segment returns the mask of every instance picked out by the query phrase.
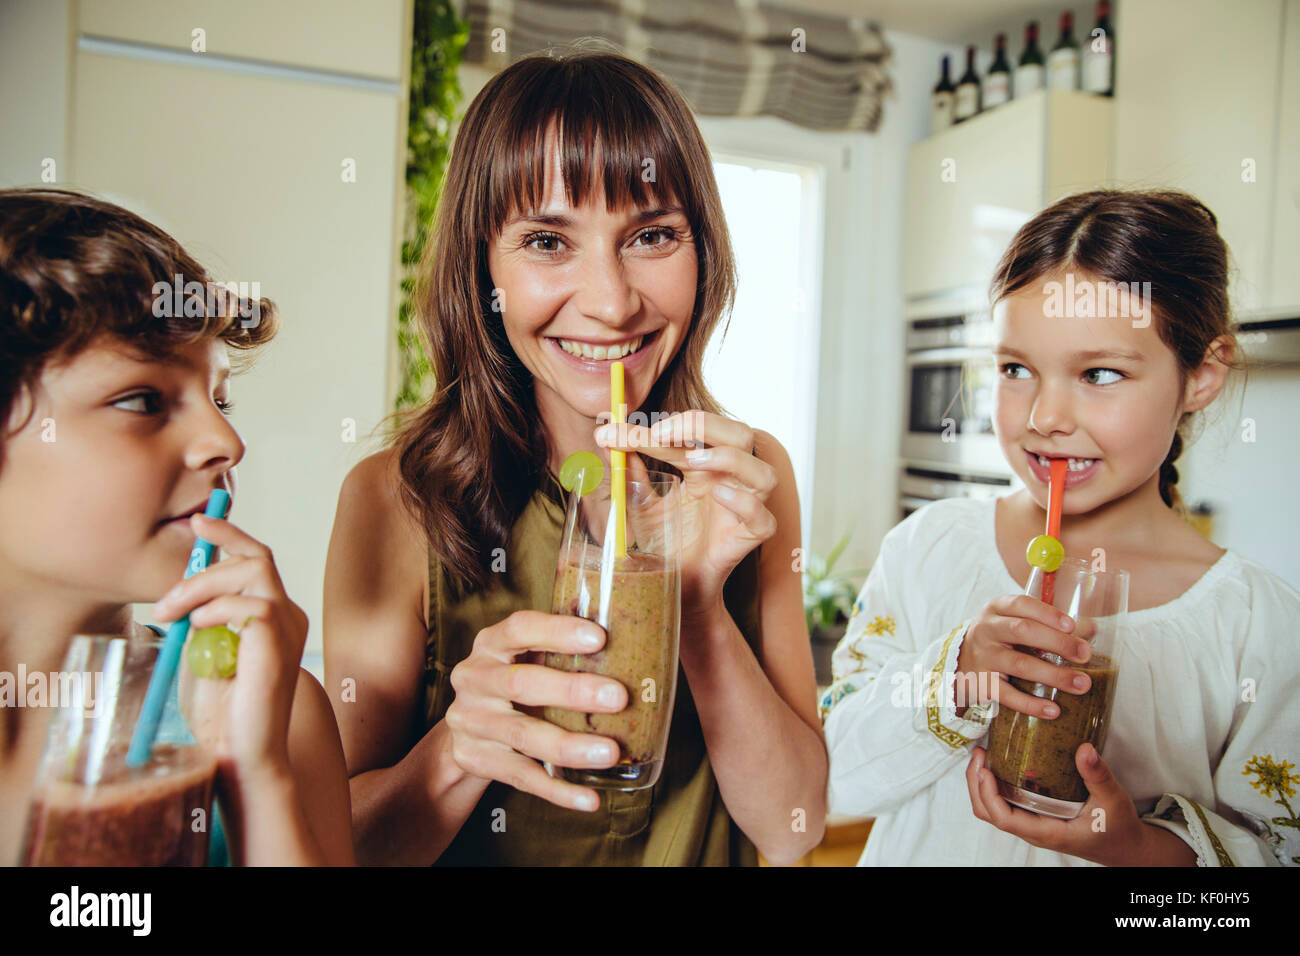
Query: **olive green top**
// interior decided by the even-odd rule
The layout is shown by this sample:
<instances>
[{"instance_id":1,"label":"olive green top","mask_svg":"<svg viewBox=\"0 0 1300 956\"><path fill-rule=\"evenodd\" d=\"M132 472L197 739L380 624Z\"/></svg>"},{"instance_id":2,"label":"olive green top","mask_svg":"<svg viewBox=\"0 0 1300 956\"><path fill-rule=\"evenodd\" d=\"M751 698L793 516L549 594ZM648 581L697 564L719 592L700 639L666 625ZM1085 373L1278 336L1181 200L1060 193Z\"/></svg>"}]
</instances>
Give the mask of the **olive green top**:
<instances>
[{"instance_id":1,"label":"olive green top","mask_svg":"<svg viewBox=\"0 0 1300 956\"><path fill-rule=\"evenodd\" d=\"M601 808L590 813L560 807L494 780L436 865L757 865L757 853L752 843L731 820L717 788L690 689L680 669L665 763L659 781L651 788L629 792L601 791ZM515 523L507 551L484 556L499 561L491 588L452 601L433 550L429 549L430 599L425 678L425 731L441 720L454 697L449 672L469 654L478 632L520 609L549 610L564 517L562 491L552 474ZM758 549L739 563L724 587L724 603L752 649L758 637Z\"/></svg>"}]
</instances>

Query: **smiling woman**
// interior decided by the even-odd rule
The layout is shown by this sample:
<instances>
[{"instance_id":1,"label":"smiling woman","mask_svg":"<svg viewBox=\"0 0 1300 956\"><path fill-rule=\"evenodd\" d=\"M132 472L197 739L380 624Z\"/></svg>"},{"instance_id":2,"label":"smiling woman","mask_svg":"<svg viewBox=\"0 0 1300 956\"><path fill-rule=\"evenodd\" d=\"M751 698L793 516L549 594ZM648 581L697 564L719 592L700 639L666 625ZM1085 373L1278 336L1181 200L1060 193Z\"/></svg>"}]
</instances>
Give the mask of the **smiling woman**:
<instances>
[{"instance_id":1,"label":"smiling woman","mask_svg":"<svg viewBox=\"0 0 1300 956\"><path fill-rule=\"evenodd\" d=\"M472 103L459 130L416 295L438 387L427 405L402 418L391 448L358 464L343 485L327 569L325 615L326 684L343 689L334 697L352 777L357 843L363 861L416 863L753 865L757 846L771 862L790 862L815 845L823 828L826 768L799 580L789 561L800 540L798 499L789 458L772 436L726 417L704 384L701 365L711 335L736 295L733 257L708 150L683 98L654 72L615 53L525 57L493 78ZM624 710L630 689L612 679L536 666L541 651L586 655L603 647L603 630L549 611L564 510L556 474L567 455L583 450L607 458L612 447L654 456L682 476L682 497L697 507L698 546L683 553L681 573L681 661L687 680L679 682L663 773L652 789L606 794L549 776L542 767L608 768L618 761L619 747L607 737L563 730L534 716L543 705L591 714ZM608 435L596 423L610 411L612 360L623 362L629 425ZM689 451L667 439L683 432L707 447Z\"/></svg>"}]
</instances>

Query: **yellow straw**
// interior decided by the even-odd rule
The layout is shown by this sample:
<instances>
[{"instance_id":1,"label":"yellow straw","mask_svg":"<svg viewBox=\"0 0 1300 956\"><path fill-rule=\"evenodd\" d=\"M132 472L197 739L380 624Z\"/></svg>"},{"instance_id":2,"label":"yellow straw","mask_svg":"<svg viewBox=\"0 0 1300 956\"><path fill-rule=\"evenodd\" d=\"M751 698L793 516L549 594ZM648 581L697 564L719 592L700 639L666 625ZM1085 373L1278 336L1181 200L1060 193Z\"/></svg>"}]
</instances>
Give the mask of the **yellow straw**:
<instances>
[{"instance_id":1,"label":"yellow straw","mask_svg":"<svg viewBox=\"0 0 1300 956\"><path fill-rule=\"evenodd\" d=\"M626 453L612 448L610 452L611 474L611 489L615 518L615 545L614 552L617 558L626 557ZM611 388L612 422L617 425L625 422L624 367L622 361L614 361L611 366Z\"/></svg>"}]
</instances>

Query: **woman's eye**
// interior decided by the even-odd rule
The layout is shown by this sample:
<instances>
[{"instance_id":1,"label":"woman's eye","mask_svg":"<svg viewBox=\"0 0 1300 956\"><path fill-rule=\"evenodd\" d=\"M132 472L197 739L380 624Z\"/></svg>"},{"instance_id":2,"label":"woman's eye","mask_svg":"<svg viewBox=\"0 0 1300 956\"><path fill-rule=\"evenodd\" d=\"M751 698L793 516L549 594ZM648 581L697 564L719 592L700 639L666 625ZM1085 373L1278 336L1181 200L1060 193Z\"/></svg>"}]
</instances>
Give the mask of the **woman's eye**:
<instances>
[{"instance_id":1,"label":"woman's eye","mask_svg":"<svg viewBox=\"0 0 1300 956\"><path fill-rule=\"evenodd\" d=\"M669 242L676 237L675 231L668 227L661 226L651 228L638 234L634 241L644 247L652 248L664 246ZM639 241L648 236L661 236L663 241L648 243L642 243Z\"/></svg>"},{"instance_id":2,"label":"woman's eye","mask_svg":"<svg viewBox=\"0 0 1300 956\"><path fill-rule=\"evenodd\" d=\"M218 408L223 414L228 416L232 414L234 407L234 403L230 401L224 401L217 399L214 401Z\"/></svg>"},{"instance_id":3,"label":"woman's eye","mask_svg":"<svg viewBox=\"0 0 1300 956\"><path fill-rule=\"evenodd\" d=\"M1096 368L1087 370L1084 374L1084 380L1090 384L1099 385L1112 384L1124 378L1124 374L1114 369Z\"/></svg>"},{"instance_id":4,"label":"woman's eye","mask_svg":"<svg viewBox=\"0 0 1300 956\"><path fill-rule=\"evenodd\" d=\"M533 233L525 238L523 244L526 247L530 247L539 252L551 254L558 251L558 244L562 242L561 238L557 235L553 233ZM533 243L552 243L556 246L552 248L537 248Z\"/></svg>"},{"instance_id":5,"label":"woman's eye","mask_svg":"<svg viewBox=\"0 0 1300 956\"><path fill-rule=\"evenodd\" d=\"M155 414L161 410L160 396L152 391L133 395L117 400L112 405L130 411L143 414Z\"/></svg>"},{"instance_id":6,"label":"woman's eye","mask_svg":"<svg viewBox=\"0 0 1300 956\"><path fill-rule=\"evenodd\" d=\"M1029 377L1029 371L1024 366L1017 363L1005 363L1000 366L1000 371L1005 377L1012 378L1025 378Z\"/></svg>"}]
</instances>

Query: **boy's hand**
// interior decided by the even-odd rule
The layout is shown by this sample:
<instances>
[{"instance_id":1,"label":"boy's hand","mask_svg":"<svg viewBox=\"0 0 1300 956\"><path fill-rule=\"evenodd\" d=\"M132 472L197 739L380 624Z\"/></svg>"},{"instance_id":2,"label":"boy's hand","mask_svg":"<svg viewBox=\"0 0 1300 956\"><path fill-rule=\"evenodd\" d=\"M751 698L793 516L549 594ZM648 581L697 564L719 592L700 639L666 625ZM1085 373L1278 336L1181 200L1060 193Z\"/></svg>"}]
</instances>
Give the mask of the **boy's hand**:
<instances>
[{"instance_id":1,"label":"boy's hand","mask_svg":"<svg viewBox=\"0 0 1300 956\"><path fill-rule=\"evenodd\" d=\"M189 612L192 629L228 624L241 635L236 676L228 680L195 678L182 663L180 692L183 710L196 738L213 745L222 761L233 760L243 776L288 773L287 730L299 666L308 630L308 617L286 594L269 549L227 521L196 514L190 518L194 533L220 547L224 559L182 582L155 605L154 614L159 621L171 621Z\"/></svg>"},{"instance_id":2,"label":"boy's hand","mask_svg":"<svg viewBox=\"0 0 1300 956\"><path fill-rule=\"evenodd\" d=\"M994 776L986 765L986 751L976 746L966 772L972 808L976 817L1041 848L1075 856L1108 866L1195 865L1196 854L1176 835L1141 821L1136 806L1092 745L1082 744L1076 754L1076 765L1089 793L1089 798L1076 818L1066 821L1014 807L999 794Z\"/></svg>"}]
</instances>

